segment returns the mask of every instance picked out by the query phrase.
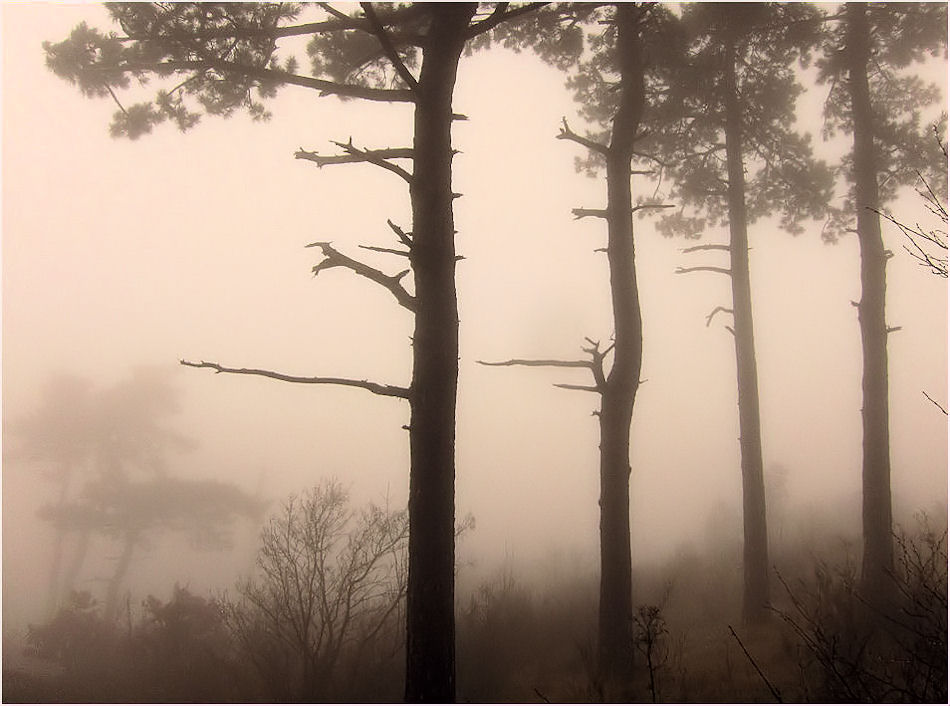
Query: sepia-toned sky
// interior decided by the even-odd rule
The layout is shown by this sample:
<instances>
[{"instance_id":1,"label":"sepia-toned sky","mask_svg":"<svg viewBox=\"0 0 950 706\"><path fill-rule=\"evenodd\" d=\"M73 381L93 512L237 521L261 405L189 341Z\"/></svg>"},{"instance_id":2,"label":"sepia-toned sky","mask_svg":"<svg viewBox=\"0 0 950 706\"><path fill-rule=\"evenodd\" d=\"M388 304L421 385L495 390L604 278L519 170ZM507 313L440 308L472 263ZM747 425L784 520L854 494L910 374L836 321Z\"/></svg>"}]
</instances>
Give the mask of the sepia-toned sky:
<instances>
[{"instance_id":1,"label":"sepia-toned sky","mask_svg":"<svg viewBox=\"0 0 950 706\"><path fill-rule=\"evenodd\" d=\"M108 386L142 364L168 367L181 393L183 411L175 424L201 444L179 462L181 476L227 479L276 501L333 474L350 487L356 499L405 503L408 482L407 405L348 387L301 386L180 367L180 357L306 375L337 375L409 384L411 319L385 292L341 269L310 276L319 254L303 246L319 239L395 273L403 265L357 247L394 245L386 218L410 228L408 195L401 179L368 165L324 167L292 159L297 147L331 153L335 139L375 148L409 145L411 108L324 99L305 89L286 88L269 104L274 116L268 123L207 118L185 135L167 125L134 142L109 138L110 101L85 99L45 68L41 41L61 41L80 20L105 28L107 15L99 5L3 4L2 379L4 421L24 416L37 406L39 389L54 372L71 372ZM457 510L475 515L477 528L462 541L463 577L503 560L547 570L562 563L582 571L596 568L598 473L595 397L552 387L553 382L587 382L583 371L481 367L475 361L520 357L578 358L585 336L607 342L611 332L602 221L572 219L571 207L602 207L605 182L574 173L576 146L554 139L563 115L580 127L563 75L530 56L496 50L462 59L454 107L470 119L454 126L456 211L461 348L458 423ZM643 379L634 414L632 507L634 556L640 561L656 561L690 544L702 548L719 516L738 533L739 480L734 347L720 317L707 329L705 317L716 305L728 305L729 282L713 273L674 275L677 265L714 263L717 253L682 254L683 240L662 238L645 218L635 223L644 326ZM819 222L794 238L765 220L750 227L752 278L766 473L782 466L789 504L804 523L831 516L855 536L859 532L861 439L860 341L854 300L860 299L857 241L849 237L832 246L821 242ZM898 514L945 503L947 491L947 420L920 392L947 400L947 285L905 255L897 229L884 228L893 257L888 267L888 321L902 329L889 340L893 484ZM8 463L3 472L3 601L5 622L30 617L48 567L49 535L34 516L53 491L27 469ZM143 575L224 588L249 564L247 551L162 564L162 549L140 560ZM924 204L910 191L892 210L927 225ZM801 123L815 126L821 88L809 94ZM848 142L821 145L817 149L832 161ZM946 63L927 70L946 89ZM710 230L703 242L727 242L724 230Z\"/></svg>"}]
</instances>

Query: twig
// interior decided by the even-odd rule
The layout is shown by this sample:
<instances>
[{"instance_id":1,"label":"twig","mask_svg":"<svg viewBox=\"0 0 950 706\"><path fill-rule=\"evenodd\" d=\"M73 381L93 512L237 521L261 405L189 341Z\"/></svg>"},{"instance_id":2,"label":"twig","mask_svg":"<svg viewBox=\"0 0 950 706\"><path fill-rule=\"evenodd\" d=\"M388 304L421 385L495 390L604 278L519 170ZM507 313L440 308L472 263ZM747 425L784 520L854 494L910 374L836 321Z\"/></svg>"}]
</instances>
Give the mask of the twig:
<instances>
[{"instance_id":1,"label":"twig","mask_svg":"<svg viewBox=\"0 0 950 706\"><path fill-rule=\"evenodd\" d=\"M737 642L744 653L778 703L783 703L780 692L774 687L760 668L739 637L731 625L729 625L728 629Z\"/></svg>"},{"instance_id":2,"label":"twig","mask_svg":"<svg viewBox=\"0 0 950 706\"><path fill-rule=\"evenodd\" d=\"M511 359L504 361L486 361L478 360L477 363L487 366L515 366L538 367L558 367L581 368L590 368L592 364L588 361L574 360L538 359Z\"/></svg>"},{"instance_id":3,"label":"twig","mask_svg":"<svg viewBox=\"0 0 950 706\"><path fill-rule=\"evenodd\" d=\"M930 397L926 391L922 391L922 394L944 414L944 415L948 415L948 410L941 405L937 402L931 397Z\"/></svg>"}]
</instances>

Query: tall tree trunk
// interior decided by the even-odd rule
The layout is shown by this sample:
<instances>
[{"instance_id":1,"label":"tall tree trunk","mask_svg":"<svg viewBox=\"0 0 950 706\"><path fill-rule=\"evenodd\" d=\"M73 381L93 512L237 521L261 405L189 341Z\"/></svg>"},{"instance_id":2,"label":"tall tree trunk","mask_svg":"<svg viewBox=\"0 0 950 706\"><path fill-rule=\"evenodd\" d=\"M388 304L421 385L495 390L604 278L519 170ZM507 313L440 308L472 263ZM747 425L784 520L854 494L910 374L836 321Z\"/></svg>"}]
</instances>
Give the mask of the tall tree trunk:
<instances>
[{"instance_id":1,"label":"tall tree trunk","mask_svg":"<svg viewBox=\"0 0 950 706\"><path fill-rule=\"evenodd\" d=\"M405 698L410 702L452 702L455 696L454 542L455 444L456 400L458 368L458 317L455 278L455 255L452 182L452 99L459 59L465 43L465 32L478 4L472 3L430 5L431 21L424 44L414 122L414 169L411 190L413 220L411 258L417 301L413 342L413 372L410 390L410 425L409 566L407 596L407 662Z\"/></svg>"},{"instance_id":2,"label":"tall tree trunk","mask_svg":"<svg viewBox=\"0 0 950 706\"><path fill-rule=\"evenodd\" d=\"M870 55L870 32L864 3L848 3L847 8L847 54L853 126L853 165L858 238L860 247L862 296L858 308L863 357L863 467L863 541L862 585L868 598L883 599L888 592L889 576L893 569L892 515L890 480L887 350L887 329L885 320L886 258L879 217L872 209L880 206L873 120L867 72Z\"/></svg>"},{"instance_id":3,"label":"tall tree trunk","mask_svg":"<svg viewBox=\"0 0 950 706\"><path fill-rule=\"evenodd\" d=\"M764 619L769 598L769 578L767 520L761 436L757 371L754 342L743 159L742 108L739 101L736 73L736 39L730 36L725 52L724 79L726 118L726 148L727 156L731 278L734 319L734 331L737 372L743 519L743 619L747 622L757 622Z\"/></svg>"},{"instance_id":4,"label":"tall tree trunk","mask_svg":"<svg viewBox=\"0 0 950 706\"><path fill-rule=\"evenodd\" d=\"M608 192L607 205L608 244L607 251L615 332L614 361L603 386L600 420L600 508L601 575L599 623L599 669L605 682L629 682L634 655L629 493L630 483L630 431L642 360L642 325L636 271L632 219L631 162L635 138L642 116L645 102L643 49L641 45L639 22L645 8L632 4L617 4L616 9L617 34L616 57L621 78L619 106L613 121L610 144L606 158Z\"/></svg>"}]
</instances>

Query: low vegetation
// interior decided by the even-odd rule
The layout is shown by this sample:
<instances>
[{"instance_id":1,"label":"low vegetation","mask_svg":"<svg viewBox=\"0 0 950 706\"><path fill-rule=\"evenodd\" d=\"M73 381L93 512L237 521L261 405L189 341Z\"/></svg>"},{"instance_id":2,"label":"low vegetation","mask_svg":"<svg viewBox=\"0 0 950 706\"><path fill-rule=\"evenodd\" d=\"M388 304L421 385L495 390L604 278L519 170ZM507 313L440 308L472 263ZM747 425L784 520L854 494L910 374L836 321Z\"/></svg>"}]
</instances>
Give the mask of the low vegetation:
<instances>
[{"instance_id":1,"label":"low vegetation","mask_svg":"<svg viewBox=\"0 0 950 706\"><path fill-rule=\"evenodd\" d=\"M3 687L5 700L25 702L390 702L401 700L404 656L401 613L404 609L406 514L371 505L355 511L339 485L330 481L286 502L262 531L257 573L239 582L233 595L203 598L176 584L167 600L150 596L111 621L104 619L101 605L88 593L74 593L51 621L31 627L21 648L5 644ZM947 522L919 516L914 529L896 533L897 568L893 575L893 603L887 611L872 607L860 593L853 548L846 542L825 541L825 553L804 544L784 547L778 556L771 619L762 625L742 625L739 567L724 566L719 553L685 553L635 574L637 651L631 699L642 702L944 702L947 697ZM509 566L458 600L459 701L466 702L596 702L616 699L598 682L595 662L597 586L593 577L576 577L559 585L534 586Z\"/></svg>"}]
</instances>

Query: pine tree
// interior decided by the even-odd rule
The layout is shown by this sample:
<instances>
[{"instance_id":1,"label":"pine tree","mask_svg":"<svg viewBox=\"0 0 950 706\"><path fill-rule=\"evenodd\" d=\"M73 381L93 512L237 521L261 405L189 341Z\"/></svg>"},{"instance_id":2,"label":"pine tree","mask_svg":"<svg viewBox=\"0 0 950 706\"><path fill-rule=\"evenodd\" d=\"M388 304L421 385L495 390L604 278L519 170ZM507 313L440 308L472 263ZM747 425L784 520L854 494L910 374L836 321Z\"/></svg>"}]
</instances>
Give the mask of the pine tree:
<instances>
[{"instance_id":1,"label":"pine tree","mask_svg":"<svg viewBox=\"0 0 950 706\"><path fill-rule=\"evenodd\" d=\"M778 212L783 228L795 234L802 231L801 221L825 213L834 181L830 170L812 157L809 137L793 131L796 99L803 91L795 70L796 62L804 63L820 35L820 17L813 7L798 4L756 3L731 4L713 3L688 5L683 16L691 47L688 65L670 68L682 77L666 100L650 149L662 159L672 183L668 197L682 207L661 221L661 231L697 238L708 224L729 225L729 244L701 244L683 249L685 253L722 251L729 254L729 267L698 265L678 268L678 273L711 272L730 277L732 304L715 307L707 318L707 327L718 313L732 315L737 374L743 526L743 619L752 622L764 619L769 598L769 572L767 516L756 357L755 352L748 226L757 219Z\"/></svg>"},{"instance_id":2,"label":"pine tree","mask_svg":"<svg viewBox=\"0 0 950 706\"><path fill-rule=\"evenodd\" d=\"M342 267L386 289L414 318L412 379L408 387L340 377L305 377L256 368L235 368L212 362L182 363L228 373L257 375L296 383L345 385L408 401L410 408L410 522L406 694L407 701L452 701L455 693L454 552L455 415L458 366L458 316L456 295L452 176L452 100L458 63L466 44L499 24L536 9L536 4L497 3L489 12L472 3L361 4L361 11L350 15L322 2L323 19L302 22L302 4L123 3L109 6L124 35L104 34L81 24L66 42L46 46L50 68L77 85L85 95L118 98L115 91L129 88L132 78L156 77L181 81L158 92L153 100L118 110L112 132L134 138L169 120L186 130L204 113L225 117L241 109L262 120L268 115L264 102L281 86L295 86L326 95L374 101L408 103L414 105L413 146L364 150L351 141L338 143L341 153L327 156L300 149L295 156L319 164L369 163L397 175L408 184L413 220L410 232L389 222L402 247L385 251L408 259L410 268L391 275L339 252L328 243L314 243L325 257L313 271ZM279 57L278 40L287 37L307 37L311 74L301 73L295 56ZM414 293L401 283L412 272ZM398 162L411 158L411 172Z\"/></svg>"},{"instance_id":3,"label":"pine tree","mask_svg":"<svg viewBox=\"0 0 950 706\"><path fill-rule=\"evenodd\" d=\"M827 136L840 131L853 135L852 153L839 167L851 186L845 207L839 211L830 238L856 228L861 260L861 301L856 303L862 342L863 506L863 541L862 586L869 600L887 600L894 566L890 458L887 339L891 330L885 320L886 264L892 253L884 248L879 213L903 185L913 183L929 166L926 131L921 129L921 107L937 100L940 91L903 70L930 55L947 54L947 6L941 3L848 3L840 20L827 33L824 54L819 63L821 81L831 84L825 111Z\"/></svg>"},{"instance_id":4,"label":"pine tree","mask_svg":"<svg viewBox=\"0 0 950 706\"><path fill-rule=\"evenodd\" d=\"M585 137L573 131L565 119L558 138L582 145L588 152L578 163L592 169L605 169L607 181L607 204L605 209L574 208L575 218L604 218L607 228L606 252L614 326L613 342L601 349L600 342L587 338L586 360L516 359L484 364L508 366L537 366L590 369L594 385L559 384L564 388L599 394L600 464L600 582L598 636L598 671L602 686L619 690L619 697L629 698L634 654L632 567L630 524L630 435L642 364L643 332L635 256L633 213L666 206L633 196L631 167L645 133L642 127L651 108L648 87L651 71L649 57L669 53L668 41L676 36L672 14L660 6L647 3L622 3L593 9L587 6L557 6L533 16L530 25L523 23L504 34L506 42L515 46L531 45L546 61L574 69L568 83L581 99L600 132ZM581 45L576 40L581 27L598 27L589 37L592 57L581 59ZM591 100L591 92L598 93L599 103Z\"/></svg>"}]
</instances>

